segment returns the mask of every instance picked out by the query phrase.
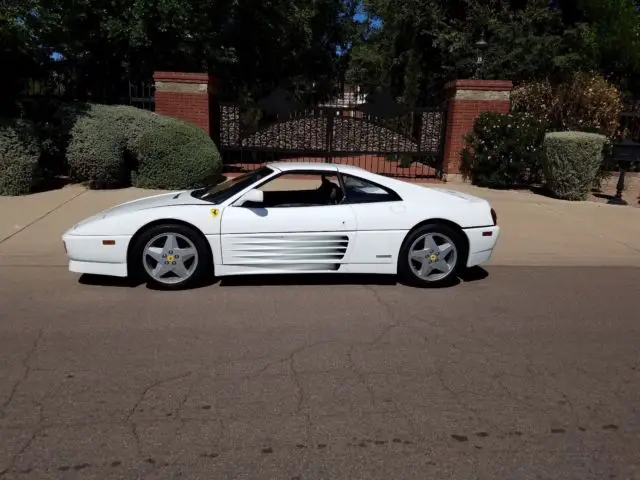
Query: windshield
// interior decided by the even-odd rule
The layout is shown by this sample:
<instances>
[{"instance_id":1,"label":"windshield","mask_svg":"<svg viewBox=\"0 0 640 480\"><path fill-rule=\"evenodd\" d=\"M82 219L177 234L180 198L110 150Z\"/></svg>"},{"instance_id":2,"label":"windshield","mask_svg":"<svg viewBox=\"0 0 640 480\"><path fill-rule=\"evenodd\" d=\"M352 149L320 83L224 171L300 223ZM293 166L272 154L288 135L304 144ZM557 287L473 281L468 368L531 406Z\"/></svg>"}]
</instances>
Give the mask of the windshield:
<instances>
[{"instance_id":1,"label":"windshield","mask_svg":"<svg viewBox=\"0 0 640 480\"><path fill-rule=\"evenodd\" d=\"M219 204L223 202L256 182L272 174L274 171L267 167L263 167L253 172L249 172L222 183L194 191L191 195L197 198L208 201L214 204Z\"/></svg>"}]
</instances>

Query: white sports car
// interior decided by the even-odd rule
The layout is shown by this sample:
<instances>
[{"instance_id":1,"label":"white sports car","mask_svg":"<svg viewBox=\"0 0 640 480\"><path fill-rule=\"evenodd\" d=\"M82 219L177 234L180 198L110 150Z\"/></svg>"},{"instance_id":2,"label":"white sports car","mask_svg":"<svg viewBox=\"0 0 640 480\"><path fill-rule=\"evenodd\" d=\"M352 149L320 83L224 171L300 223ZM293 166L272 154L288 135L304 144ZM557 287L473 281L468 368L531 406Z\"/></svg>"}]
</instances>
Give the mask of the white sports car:
<instances>
[{"instance_id":1,"label":"white sports car","mask_svg":"<svg viewBox=\"0 0 640 480\"><path fill-rule=\"evenodd\" d=\"M246 274L345 273L400 275L405 281L421 286L442 285L454 280L461 269L489 261L499 236L496 214L486 200L448 189L422 186L378 175L356 167L335 164L276 162L212 187L160 194L118 205L78 223L62 236L71 272L123 277L137 276L157 286L172 289L192 287L213 272L217 277Z\"/></svg>"}]
</instances>

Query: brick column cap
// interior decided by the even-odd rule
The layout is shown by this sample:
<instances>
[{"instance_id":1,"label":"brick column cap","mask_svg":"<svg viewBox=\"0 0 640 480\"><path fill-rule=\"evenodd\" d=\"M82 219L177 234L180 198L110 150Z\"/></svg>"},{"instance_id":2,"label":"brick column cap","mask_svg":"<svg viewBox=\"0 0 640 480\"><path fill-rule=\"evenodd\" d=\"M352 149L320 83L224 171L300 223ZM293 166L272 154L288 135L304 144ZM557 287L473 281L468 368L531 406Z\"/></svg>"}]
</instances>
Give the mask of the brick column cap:
<instances>
[{"instance_id":1,"label":"brick column cap","mask_svg":"<svg viewBox=\"0 0 640 480\"><path fill-rule=\"evenodd\" d=\"M155 82L161 82L179 83L192 84L210 84L214 82L215 77L209 73L189 72L171 72L155 71L153 77Z\"/></svg>"},{"instance_id":2,"label":"brick column cap","mask_svg":"<svg viewBox=\"0 0 640 480\"><path fill-rule=\"evenodd\" d=\"M511 91L513 88L513 82L505 80L476 80L462 79L460 80L454 80L446 83L444 89L445 91L456 90L466 90L489 91Z\"/></svg>"}]
</instances>

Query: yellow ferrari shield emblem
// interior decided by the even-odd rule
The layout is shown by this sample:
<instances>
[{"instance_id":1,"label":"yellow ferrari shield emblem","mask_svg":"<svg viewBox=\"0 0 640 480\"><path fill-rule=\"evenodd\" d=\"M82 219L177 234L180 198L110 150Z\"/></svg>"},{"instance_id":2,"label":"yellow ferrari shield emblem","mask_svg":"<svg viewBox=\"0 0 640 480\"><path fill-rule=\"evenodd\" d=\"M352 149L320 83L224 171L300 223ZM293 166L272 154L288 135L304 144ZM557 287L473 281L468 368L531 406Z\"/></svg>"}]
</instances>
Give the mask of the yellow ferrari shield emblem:
<instances>
[{"instance_id":1,"label":"yellow ferrari shield emblem","mask_svg":"<svg viewBox=\"0 0 640 480\"><path fill-rule=\"evenodd\" d=\"M216 218L220 213L219 209L214 208L210 210L210 213L213 218Z\"/></svg>"},{"instance_id":2,"label":"yellow ferrari shield emblem","mask_svg":"<svg viewBox=\"0 0 640 480\"><path fill-rule=\"evenodd\" d=\"M437 255L433 254L430 256L430 260L433 262L435 262L437 259L438 258Z\"/></svg>"}]
</instances>

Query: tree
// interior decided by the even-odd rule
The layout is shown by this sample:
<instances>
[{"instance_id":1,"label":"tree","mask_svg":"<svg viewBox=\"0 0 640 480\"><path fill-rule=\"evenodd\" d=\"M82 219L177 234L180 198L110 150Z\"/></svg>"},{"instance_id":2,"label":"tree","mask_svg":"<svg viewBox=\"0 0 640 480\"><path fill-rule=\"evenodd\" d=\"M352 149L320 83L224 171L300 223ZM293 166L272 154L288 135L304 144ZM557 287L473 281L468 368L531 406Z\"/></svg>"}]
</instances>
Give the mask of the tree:
<instances>
[{"instance_id":1,"label":"tree","mask_svg":"<svg viewBox=\"0 0 640 480\"><path fill-rule=\"evenodd\" d=\"M187 2L180 0L38 0L35 15L29 26L42 43L62 54L65 66L78 74L77 81L85 82L81 89L112 93L129 77L149 77L154 70L167 69L190 71L209 71L218 77L223 88L231 89L234 95L244 92L251 97L281 84L294 89L306 89L313 83L320 84L335 80L342 65L335 49L348 44L355 0L273 0L269 2L258 0L194 0Z\"/></svg>"},{"instance_id":2,"label":"tree","mask_svg":"<svg viewBox=\"0 0 640 480\"><path fill-rule=\"evenodd\" d=\"M16 96L25 89L30 79L39 77L43 72L43 67L47 61L47 55L39 47L28 27L28 21L32 13L34 2L27 0L19 0L3 6L0 12L0 49L3 67L9 73L0 77L0 116L14 114L15 100Z\"/></svg>"},{"instance_id":3,"label":"tree","mask_svg":"<svg viewBox=\"0 0 640 480\"><path fill-rule=\"evenodd\" d=\"M365 22L359 43L354 47L353 60L348 73L348 78L365 83L369 90L379 87L387 89L395 96L410 104L422 102L431 97L434 90L429 84L439 81L430 74L434 69L436 63L440 63L439 53L435 43L439 31L441 31L444 19L443 11L438 0L364 0L364 9L368 16L369 22Z\"/></svg>"},{"instance_id":4,"label":"tree","mask_svg":"<svg viewBox=\"0 0 640 480\"><path fill-rule=\"evenodd\" d=\"M443 50L451 52L450 61L445 61L445 69L448 77L470 77L474 75L476 54L475 43L483 34L490 45L484 57L483 73L486 78L510 79L514 81L529 80L551 76L557 73L556 57L561 53L563 28L560 12L550 8L547 0L530 0L514 9L512 2L499 1L481 2L466 0L465 16L461 18L454 18L447 22L448 27L439 36Z\"/></svg>"},{"instance_id":5,"label":"tree","mask_svg":"<svg viewBox=\"0 0 640 480\"><path fill-rule=\"evenodd\" d=\"M556 68L554 60L559 53L563 30L560 12L550 8L546 0L513 1L499 0L455 0L451 1L433 0L366 0L365 5L370 16L381 18L383 27L373 35L375 45L374 49L366 42L353 53L358 62L349 71L354 78L382 78L385 87L408 104L435 102L445 81L455 78L470 78L475 74L477 53L475 43L483 34L489 43L483 73L488 78L529 79L552 74ZM377 72L388 72L386 76L380 76Z\"/></svg>"},{"instance_id":6,"label":"tree","mask_svg":"<svg viewBox=\"0 0 640 480\"><path fill-rule=\"evenodd\" d=\"M637 78L640 74L640 15L637 2L633 0L582 0L581 6L575 28L589 31L591 50L582 49L583 55L591 63L597 65L599 70L617 83L637 92L640 87L640 82Z\"/></svg>"}]
</instances>

